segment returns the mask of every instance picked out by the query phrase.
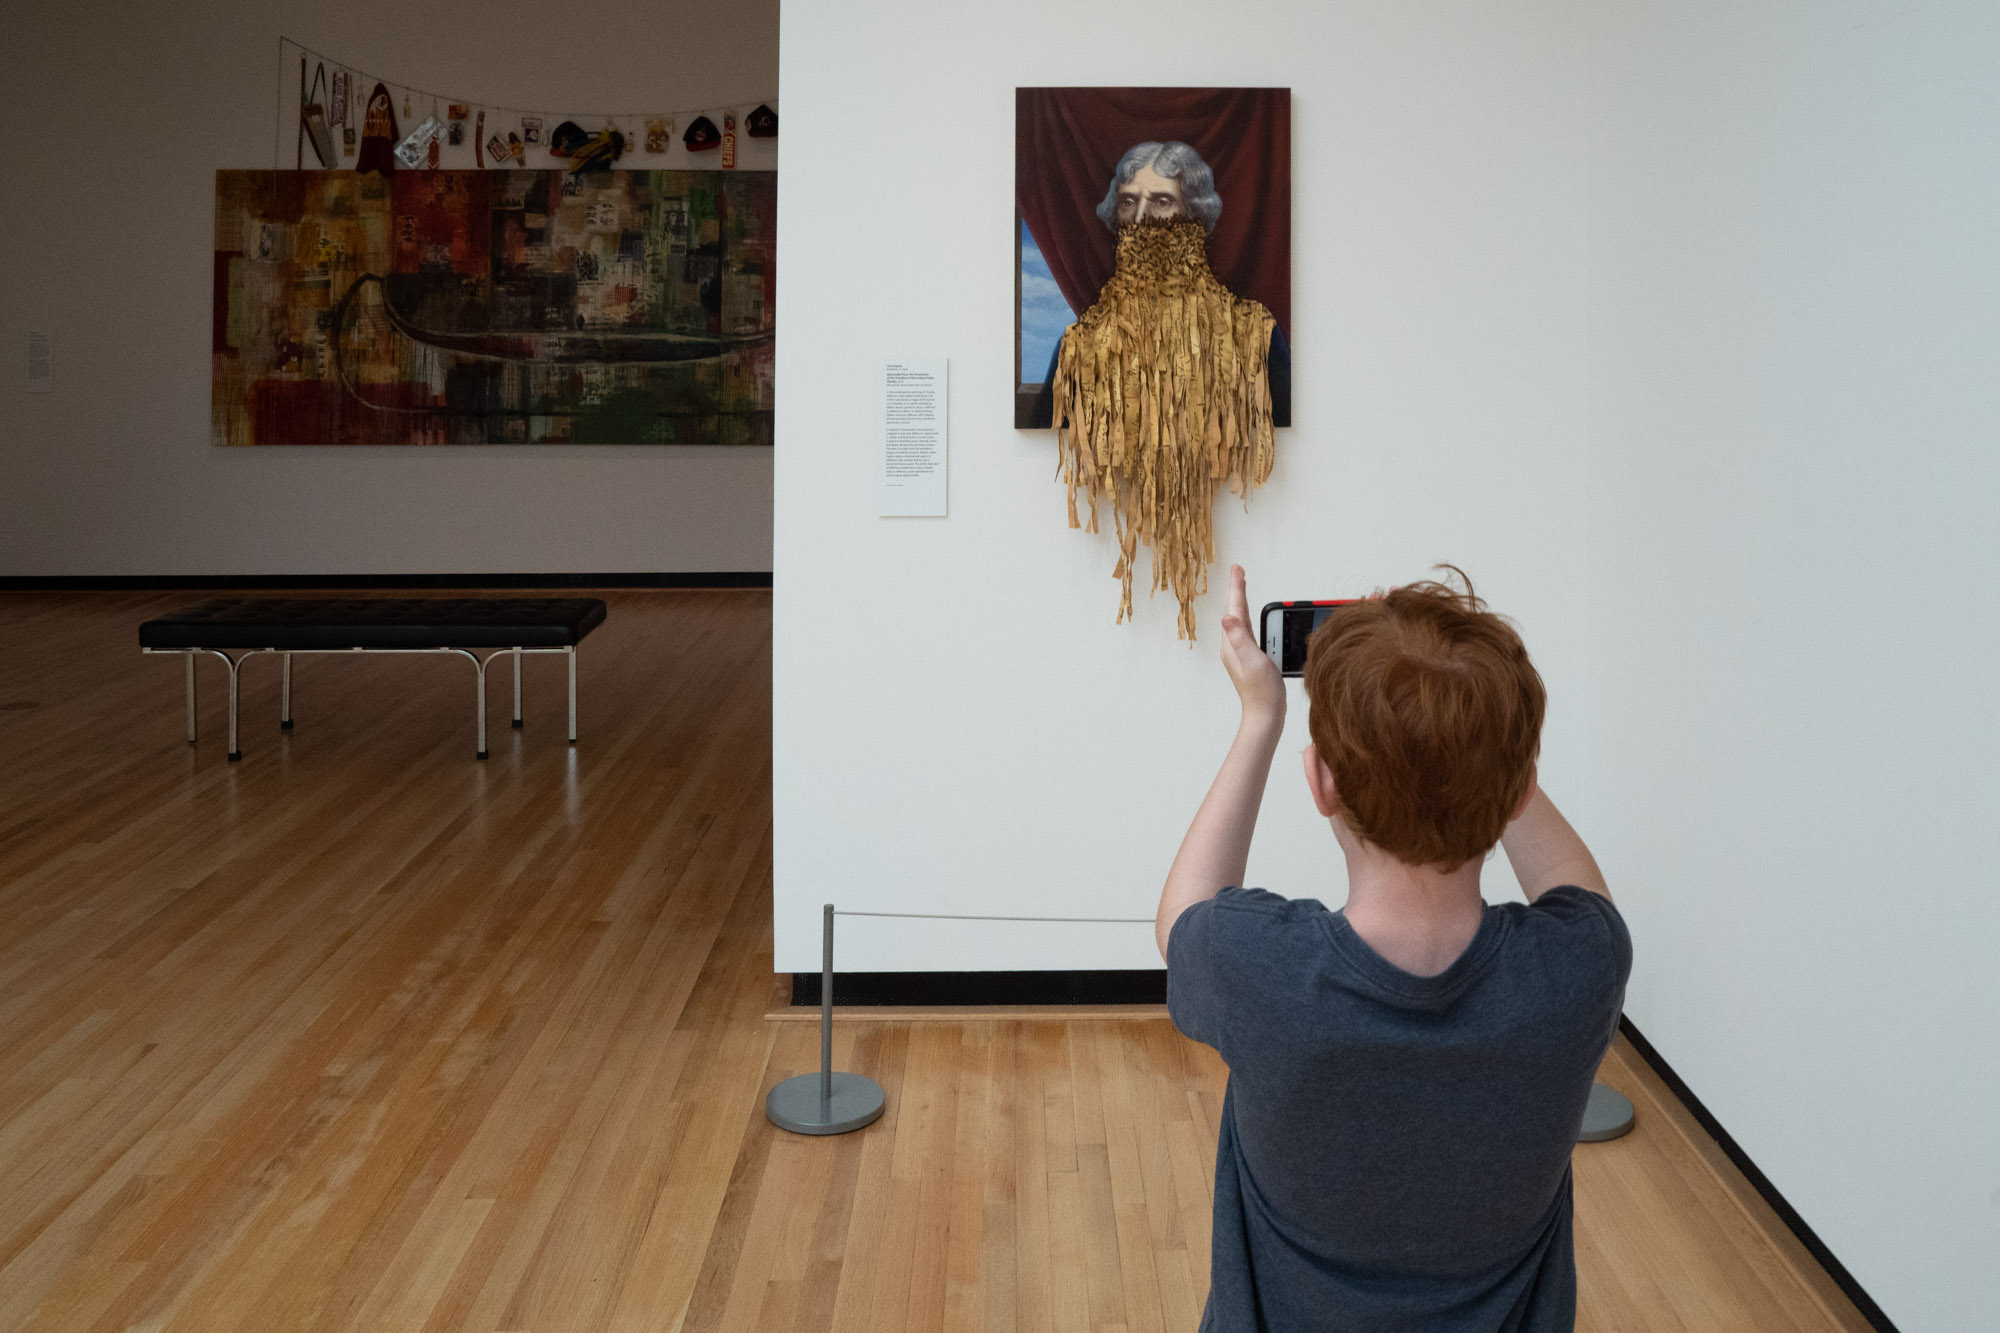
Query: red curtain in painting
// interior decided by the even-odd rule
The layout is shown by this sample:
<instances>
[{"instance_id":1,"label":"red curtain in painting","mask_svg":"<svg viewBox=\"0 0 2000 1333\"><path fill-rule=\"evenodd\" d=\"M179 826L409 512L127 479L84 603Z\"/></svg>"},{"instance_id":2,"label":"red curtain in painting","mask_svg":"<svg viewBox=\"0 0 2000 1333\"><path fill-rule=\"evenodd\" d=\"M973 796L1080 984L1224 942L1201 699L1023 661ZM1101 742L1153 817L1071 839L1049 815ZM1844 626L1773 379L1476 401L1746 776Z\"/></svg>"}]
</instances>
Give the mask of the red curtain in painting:
<instances>
[{"instance_id":1,"label":"red curtain in painting","mask_svg":"<svg viewBox=\"0 0 2000 1333\"><path fill-rule=\"evenodd\" d=\"M1231 291L1264 303L1290 339L1290 138L1289 89L1017 88L1016 192L1018 209L1070 307L1079 314L1089 307L1113 270L1114 240L1093 211L1106 194L1120 158L1136 142L1178 140L1192 145L1210 166L1224 207L1208 245L1211 268Z\"/></svg>"}]
</instances>

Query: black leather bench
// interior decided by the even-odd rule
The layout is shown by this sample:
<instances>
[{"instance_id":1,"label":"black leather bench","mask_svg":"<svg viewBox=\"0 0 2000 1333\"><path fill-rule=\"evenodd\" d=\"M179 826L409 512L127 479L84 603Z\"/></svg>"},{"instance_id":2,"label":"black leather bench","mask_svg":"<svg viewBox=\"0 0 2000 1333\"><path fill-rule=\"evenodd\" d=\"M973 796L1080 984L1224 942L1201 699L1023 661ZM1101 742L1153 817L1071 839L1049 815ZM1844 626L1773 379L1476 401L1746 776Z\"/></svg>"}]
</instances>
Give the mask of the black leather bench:
<instances>
[{"instance_id":1,"label":"black leather bench","mask_svg":"<svg viewBox=\"0 0 2000 1333\"><path fill-rule=\"evenodd\" d=\"M141 652L184 654L186 661L188 741L196 742L195 659L206 653L229 665L229 760L240 760L238 717L239 677L243 663L260 652L283 655L281 728L291 730L291 657L297 653L394 652L457 653L475 664L477 682L477 759L488 758L485 729L486 670L497 657L512 658L514 678L514 727L521 727L521 657L529 653L562 653L568 658L569 742L577 740L575 648L582 638L606 619L607 606L599 599L439 598L227 598L205 601L140 625Z\"/></svg>"}]
</instances>

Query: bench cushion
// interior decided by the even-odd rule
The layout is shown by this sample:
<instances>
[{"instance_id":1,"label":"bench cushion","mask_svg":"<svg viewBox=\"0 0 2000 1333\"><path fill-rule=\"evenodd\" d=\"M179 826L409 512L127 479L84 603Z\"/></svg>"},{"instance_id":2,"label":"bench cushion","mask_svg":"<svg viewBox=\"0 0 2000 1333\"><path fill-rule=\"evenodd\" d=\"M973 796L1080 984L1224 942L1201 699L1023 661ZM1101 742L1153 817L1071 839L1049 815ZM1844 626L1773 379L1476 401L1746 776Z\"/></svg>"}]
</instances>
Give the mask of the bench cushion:
<instances>
[{"instance_id":1,"label":"bench cushion","mask_svg":"<svg viewBox=\"0 0 2000 1333\"><path fill-rule=\"evenodd\" d=\"M480 648L573 646L606 618L606 603L597 599L421 598L409 599L335 598L225 598L203 602L140 625L140 646L159 649L191 648L313 650L464 647Z\"/></svg>"}]
</instances>

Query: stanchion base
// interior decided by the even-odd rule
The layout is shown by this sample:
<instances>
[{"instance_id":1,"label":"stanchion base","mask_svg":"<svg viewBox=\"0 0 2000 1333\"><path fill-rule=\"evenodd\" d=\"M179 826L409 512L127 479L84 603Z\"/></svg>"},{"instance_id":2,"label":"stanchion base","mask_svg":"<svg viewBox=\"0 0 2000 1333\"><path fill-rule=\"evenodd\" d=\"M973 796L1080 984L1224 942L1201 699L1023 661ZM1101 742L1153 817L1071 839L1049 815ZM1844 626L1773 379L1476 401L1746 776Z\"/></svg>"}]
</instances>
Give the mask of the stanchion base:
<instances>
[{"instance_id":1,"label":"stanchion base","mask_svg":"<svg viewBox=\"0 0 2000 1333\"><path fill-rule=\"evenodd\" d=\"M1602 1142L1620 1137L1632 1130L1634 1118L1633 1106L1629 1100L1615 1090L1601 1083L1594 1083L1588 1100L1579 1142Z\"/></svg>"},{"instance_id":2,"label":"stanchion base","mask_svg":"<svg viewBox=\"0 0 2000 1333\"><path fill-rule=\"evenodd\" d=\"M817 1072L789 1078L772 1088L766 1102L767 1117L780 1128L805 1135L829 1135L853 1131L872 1123L884 1113L885 1097L882 1087L873 1080L855 1073L833 1072L831 1102L822 1102L822 1075Z\"/></svg>"}]
</instances>

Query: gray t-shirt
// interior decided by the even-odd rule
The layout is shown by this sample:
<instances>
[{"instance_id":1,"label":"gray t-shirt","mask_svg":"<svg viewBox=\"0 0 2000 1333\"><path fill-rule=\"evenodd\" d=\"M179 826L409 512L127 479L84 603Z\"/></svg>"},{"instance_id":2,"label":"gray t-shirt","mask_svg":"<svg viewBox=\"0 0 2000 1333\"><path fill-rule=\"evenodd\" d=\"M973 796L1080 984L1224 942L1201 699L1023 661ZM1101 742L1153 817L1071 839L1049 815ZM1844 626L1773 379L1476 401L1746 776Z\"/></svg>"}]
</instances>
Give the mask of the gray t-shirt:
<instances>
[{"instance_id":1,"label":"gray t-shirt","mask_svg":"<svg viewBox=\"0 0 2000 1333\"><path fill-rule=\"evenodd\" d=\"M1180 1031L1217 1049L1231 1069L1218 1132L1210 1297L1201 1330L1369 1333L1569 1333L1576 1316L1570 1161L1596 1068L1614 1033L1632 960L1628 930L1608 898L1563 886L1528 904L1488 905L1472 943L1441 975L1420 978L1387 962L1321 902L1232 887L1180 914L1168 941L1168 1010Z\"/></svg>"}]
</instances>

